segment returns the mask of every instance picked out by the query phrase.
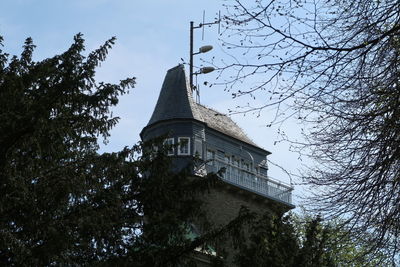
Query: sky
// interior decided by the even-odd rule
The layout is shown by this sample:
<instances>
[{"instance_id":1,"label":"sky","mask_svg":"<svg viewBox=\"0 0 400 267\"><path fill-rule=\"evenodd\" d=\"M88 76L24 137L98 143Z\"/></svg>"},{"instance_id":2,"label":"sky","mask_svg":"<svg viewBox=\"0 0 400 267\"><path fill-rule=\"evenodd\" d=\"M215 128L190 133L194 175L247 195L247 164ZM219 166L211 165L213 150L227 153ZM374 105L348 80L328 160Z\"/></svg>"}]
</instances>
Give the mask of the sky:
<instances>
[{"instance_id":1,"label":"sky","mask_svg":"<svg viewBox=\"0 0 400 267\"><path fill-rule=\"evenodd\" d=\"M36 48L34 55L34 60L41 60L63 52L71 45L75 34L83 33L88 53L97 48L109 38L116 36L117 40L107 59L98 70L96 74L97 81L116 82L127 77L137 77L137 84L128 94L121 97L118 106L113 109L113 115L120 117L120 122L111 132L111 136L107 145L100 147L102 151L108 152L121 150L124 146L131 146L140 140L139 133L149 120L157 100L160 89L167 70L183 62L188 62L189 54L189 29L190 21L194 21L196 26L202 22L204 9L206 22L214 21L219 10L224 13L223 0L147 0L143 1L125 0L2 0L0 6L0 35L4 37L3 50L12 55L21 53L24 40L28 37L32 37ZM289 144L277 141L281 139L277 128L266 128L269 114L267 110L260 118L250 114L232 115L233 120L246 131L249 137L261 147L273 153L268 158L290 172L295 172L303 166L296 153L290 152ZM232 99L231 94L224 91L222 87L214 86L210 88L202 86L200 90L202 104L226 114L237 106L246 104L246 99ZM195 66L201 66L200 58L207 60L213 57L220 59L226 57L218 40L218 26L205 28L203 41L201 30L195 30L194 43L195 50L204 45L213 45L214 49L206 54L195 56ZM291 179L279 168L270 164L270 177L289 183ZM300 127L291 121L284 125L284 130L293 136L297 135ZM215 81L217 74L213 73L198 77L199 83ZM294 180L295 187L294 196L295 204L299 204L298 196L303 194L301 188L295 185L300 181Z\"/></svg>"}]
</instances>

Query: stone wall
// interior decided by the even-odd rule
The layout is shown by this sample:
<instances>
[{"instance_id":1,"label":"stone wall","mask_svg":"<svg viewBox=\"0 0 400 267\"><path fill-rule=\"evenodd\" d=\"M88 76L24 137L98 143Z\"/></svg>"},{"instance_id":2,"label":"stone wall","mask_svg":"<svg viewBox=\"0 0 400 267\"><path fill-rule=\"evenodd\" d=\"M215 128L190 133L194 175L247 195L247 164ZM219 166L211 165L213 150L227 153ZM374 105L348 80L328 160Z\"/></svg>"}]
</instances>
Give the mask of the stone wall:
<instances>
[{"instance_id":1,"label":"stone wall","mask_svg":"<svg viewBox=\"0 0 400 267\"><path fill-rule=\"evenodd\" d=\"M251 211L261 215L267 212L276 214L277 216L281 216L291 208L282 204L247 191L243 189L222 182L222 183L211 189L210 192L203 195L204 207L206 214L207 220L217 227L224 226L237 217L239 211L242 206L246 206ZM226 259L228 263L228 266L236 266L232 263L235 252L231 240L225 239L214 245L218 256L223 249L227 254ZM201 229L200 225L200 231L202 232L208 229ZM249 230L244 229L245 233Z\"/></svg>"}]
</instances>

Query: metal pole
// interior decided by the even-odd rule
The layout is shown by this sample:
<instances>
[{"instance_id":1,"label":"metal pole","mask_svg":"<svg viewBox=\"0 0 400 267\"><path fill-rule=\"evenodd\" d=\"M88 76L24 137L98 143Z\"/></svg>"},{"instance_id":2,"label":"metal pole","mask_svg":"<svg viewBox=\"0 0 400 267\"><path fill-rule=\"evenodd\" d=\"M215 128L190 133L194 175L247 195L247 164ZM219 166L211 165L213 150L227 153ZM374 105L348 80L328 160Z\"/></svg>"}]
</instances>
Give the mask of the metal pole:
<instances>
[{"instance_id":1,"label":"metal pole","mask_svg":"<svg viewBox=\"0 0 400 267\"><path fill-rule=\"evenodd\" d=\"M190 23L190 63L189 61L190 68L189 66L190 72L190 87L193 92L194 87L193 84L193 35L194 23L192 20Z\"/></svg>"}]
</instances>

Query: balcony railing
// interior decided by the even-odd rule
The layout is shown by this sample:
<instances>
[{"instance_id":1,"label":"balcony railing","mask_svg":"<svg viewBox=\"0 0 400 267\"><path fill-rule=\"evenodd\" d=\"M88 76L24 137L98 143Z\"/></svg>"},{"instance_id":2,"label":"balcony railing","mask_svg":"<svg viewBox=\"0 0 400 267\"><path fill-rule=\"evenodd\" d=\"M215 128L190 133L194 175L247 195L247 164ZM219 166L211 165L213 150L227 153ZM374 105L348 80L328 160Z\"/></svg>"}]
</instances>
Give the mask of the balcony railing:
<instances>
[{"instance_id":1,"label":"balcony railing","mask_svg":"<svg viewBox=\"0 0 400 267\"><path fill-rule=\"evenodd\" d=\"M209 161L206 166L207 172L218 172L221 168L225 168L225 172L223 173L221 178L225 181L234 185L241 187L259 194L288 204L292 204L292 195L291 191L294 189L290 186L282 183L269 177L247 170L223 161L218 159L214 159L213 161Z\"/></svg>"}]
</instances>

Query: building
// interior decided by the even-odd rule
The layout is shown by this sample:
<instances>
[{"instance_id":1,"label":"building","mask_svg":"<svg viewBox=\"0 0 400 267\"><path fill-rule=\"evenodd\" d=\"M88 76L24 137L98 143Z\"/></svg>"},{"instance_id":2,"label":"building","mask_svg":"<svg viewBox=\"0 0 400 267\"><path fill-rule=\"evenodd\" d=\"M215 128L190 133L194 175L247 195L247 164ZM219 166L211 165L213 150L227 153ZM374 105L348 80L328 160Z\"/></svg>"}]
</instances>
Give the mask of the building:
<instances>
[{"instance_id":1,"label":"building","mask_svg":"<svg viewBox=\"0 0 400 267\"><path fill-rule=\"evenodd\" d=\"M212 222L218 225L226 223L235 217L241 206L245 205L254 210L262 212L266 210L281 214L293 208L292 199L292 187L277 180L271 179L268 174L267 156L271 153L255 144L231 118L212 109L195 102L192 95L192 91L187 81L183 64L169 70L164 80L157 103L149 122L140 134L143 141L167 134L166 144L176 144L176 147L167 152L173 157L176 168L184 168L196 155L207 162L193 170L195 175L202 175L208 172L216 172L222 168L226 171L220 176L224 182L224 186L215 190L206 196L205 200L208 204L209 216Z\"/></svg>"}]
</instances>

